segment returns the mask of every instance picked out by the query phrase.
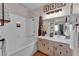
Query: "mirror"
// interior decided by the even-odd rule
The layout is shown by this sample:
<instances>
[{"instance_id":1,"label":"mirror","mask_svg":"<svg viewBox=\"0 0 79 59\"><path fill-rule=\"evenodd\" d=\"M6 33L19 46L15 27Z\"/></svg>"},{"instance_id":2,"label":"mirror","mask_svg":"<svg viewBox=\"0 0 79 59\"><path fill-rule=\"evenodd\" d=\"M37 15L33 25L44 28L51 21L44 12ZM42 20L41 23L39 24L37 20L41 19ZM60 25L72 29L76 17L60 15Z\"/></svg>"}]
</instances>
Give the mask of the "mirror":
<instances>
[{"instance_id":1,"label":"mirror","mask_svg":"<svg viewBox=\"0 0 79 59\"><path fill-rule=\"evenodd\" d=\"M73 34L76 29L75 26L76 20L77 20L75 15L66 15L68 16L55 17L56 18L46 19L44 22L46 28L46 32L47 32L45 36L48 36L49 38L49 36L53 38L55 35L57 38L57 35L61 37L65 37L67 39L71 39L71 38Z\"/></svg>"},{"instance_id":2,"label":"mirror","mask_svg":"<svg viewBox=\"0 0 79 59\"><path fill-rule=\"evenodd\" d=\"M64 35L64 24L57 24L59 25L55 25L54 29L55 31L55 35Z\"/></svg>"},{"instance_id":3,"label":"mirror","mask_svg":"<svg viewBox=\"0 0 79 59\"><path fill-rule=\"evenodd\" d=\"M55 31L59 31L59 26L57 25L55 25Z\"/></svg>"}]
</instances>

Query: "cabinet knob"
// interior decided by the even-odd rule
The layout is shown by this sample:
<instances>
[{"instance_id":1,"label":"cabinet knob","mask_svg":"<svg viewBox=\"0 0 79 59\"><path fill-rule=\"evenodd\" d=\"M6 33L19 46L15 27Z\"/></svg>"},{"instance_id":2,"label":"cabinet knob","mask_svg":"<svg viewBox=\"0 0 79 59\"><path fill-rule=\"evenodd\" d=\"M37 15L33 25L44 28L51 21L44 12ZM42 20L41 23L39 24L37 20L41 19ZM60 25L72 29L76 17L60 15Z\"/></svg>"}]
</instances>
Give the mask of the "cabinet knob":
<instances>
[{"instance_id":1,"label":"cabinet knob","mask_svg":"<svg viewBox=\"0 0 79 59\"><path fill-rule=\"evenodd\" d=\"M49 48L48 49L49 51Z\"/></svg>"},{"instance_id":2,"label":"cabinet knob","mask_svg":"<svg viewBox=\"0 0 79 59\"><path fill-rule=\"evenodd\" d=\"M45 44L42 45L45 46Z\"/></svg>"},{"instance_id":3,"label":"cabinet knob","mask_svg":"<svg viewBox=\"0 0 79 59\"><path fill-rule=\"evenodd\" d=\"M62 52L59 53L62 54Z\"/></svg>"},{"instance_id":4,"label":"cabinet knob","mask_svg":"<svg viewBox=\"0 0 79 59\"><path fill-rule=\"evenodd\" d=\"M58 45L62 47L64 45Z\"/></svg>"},{"instance_id":5,"label":"cabinet knob","mask_svg":"<svg viewBox=\"0 0 79 59\"><path fill-rule=\"evenodd\" d=\"M67 53L68 53L67 49L66 52Z\"/></svg>"},{"instance_id":6,"label":"cabinet knob","mask_svg":"<svg viewBox=\"0 0 79 59\"><path fill-rule=\"evenodd\" d=\"M56 46L55 49L56 50L57 50Z\"/></svg>"},{"instance_id":7,"label":"cabinet knob","mask_svg":"<svg viewBox=\"0 0 79 59\"><path fill-rule=\"evenodd\" d=\"M40 38L39 41L41 41Z\"/></svg>"}]
</instances>

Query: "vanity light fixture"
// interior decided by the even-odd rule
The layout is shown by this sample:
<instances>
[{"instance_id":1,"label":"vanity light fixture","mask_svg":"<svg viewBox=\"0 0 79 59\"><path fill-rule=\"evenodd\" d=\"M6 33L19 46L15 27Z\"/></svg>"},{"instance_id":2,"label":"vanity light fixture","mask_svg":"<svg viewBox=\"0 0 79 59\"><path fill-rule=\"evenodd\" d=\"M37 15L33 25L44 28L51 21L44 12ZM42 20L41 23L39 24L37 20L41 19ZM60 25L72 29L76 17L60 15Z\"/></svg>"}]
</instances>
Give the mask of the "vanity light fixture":
<instances>
[{"instance_id":1,"label":"vanity light fixture","mask_svg":"<svg viewBox=\"0 0 79 59\"><path fill-rule=\"evenodd\" d=\"M4 26L4 23L7 23L11 21L9 20L5 20L4 16L5 17L4 5L4 3L2 3L2 19L0 19L0 26Z\"/></svg>"}]
</instances>

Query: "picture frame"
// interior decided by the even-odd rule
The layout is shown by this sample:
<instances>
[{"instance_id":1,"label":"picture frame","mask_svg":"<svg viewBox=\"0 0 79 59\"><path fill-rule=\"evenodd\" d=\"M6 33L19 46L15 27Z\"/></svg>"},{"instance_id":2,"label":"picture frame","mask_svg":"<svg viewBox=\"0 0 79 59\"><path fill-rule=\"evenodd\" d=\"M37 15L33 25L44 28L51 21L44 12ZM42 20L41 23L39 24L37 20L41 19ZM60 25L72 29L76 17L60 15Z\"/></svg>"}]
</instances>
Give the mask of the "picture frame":
<instances>
[{"instance_id":1,"label":"picture frame","mask_svg":"<svg viewBox=\"0 0 79 59\"><path fill-rule=\"evenodd\" d=\"M44 6L43 10L44 12L48 12L49 10L49 5L45 5L47 6Z\"/></svg>"},{"instance_id":2,"label":"picture frame","mask_svg":"<svg viewBox=\"0 0 79 59\"><path fill-rule=\"evenodd\" d=\"M56 3L56 8L62 7L66 5L66 3Z\"/></svg>"},{"instance_id":3,"label":"picture frame","mask_svg":"<svg viewBox=\"0 0 79 59\"><path fill-rule=\"evenodd\" d=\"M52 3L48 6L50 6L50 10L52 10L56 8L56 4L54 3Z\"/></svg>"},{"instance_id":4,"label":"picture frame","mask_svg":"<svg viewBox=\"0 0 79 59\"><path fill-rule=\"evenodd\" d=\"M43 12L47 14L54 13L54 10L56 12L60 10L56 10L61 7L66 6L66 3L50 3L52 4L48 4L43 7Z\"/></svg>"}]
</instances>

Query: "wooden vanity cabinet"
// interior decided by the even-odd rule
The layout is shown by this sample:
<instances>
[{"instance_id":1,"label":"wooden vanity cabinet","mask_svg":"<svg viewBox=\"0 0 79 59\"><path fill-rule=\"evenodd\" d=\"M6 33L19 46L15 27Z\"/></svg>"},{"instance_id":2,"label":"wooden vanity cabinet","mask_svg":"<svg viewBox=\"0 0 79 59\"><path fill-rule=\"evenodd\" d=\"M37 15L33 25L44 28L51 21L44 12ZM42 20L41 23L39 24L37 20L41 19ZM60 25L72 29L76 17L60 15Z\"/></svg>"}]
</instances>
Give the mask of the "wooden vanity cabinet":
<instances>
[{"instance_id":1,"label":"wooden vanity cabinet","mask_svg":"<svg viewBox=\"0 0 79 59\"><path fill-rule=\"evenodd\" d=\"M54 46L55 44L54 49L54 55L57 56L71 56L72 55L72 51L69 46L69 44L59 42L55 42Z\"/></svg>"},{"instance_id":2,"label":"wooden vanity cabinet","mask_svg":"<svg viewBox=\"0 0 79 59\"><path fill-rule=\"evenodd\" d=\"M46 54L52 56L54 55L54 53L53 49L54 51L53 46L49 45L47 45L46 49L45 47L46 51Z\"/></svg>"},{"instance_id":3,"label":"wooden vanity cabinet","mask_svg":"<svg viewBox=\"0 0 79 59\"><path fill-rule=\"evenodd\" d=\"M37 49L42 52L48 55L53 55L53 46L49 44L49 41L45 39L38 39L37 45Z\"/></svg>"},{"instance_id":4,"label":"wooden vanity cabinet","mask_svg":"<svg viewBox=\"0 0 79 59\"><path fill-rule=\"evenodd\" d=\"M72 50L70 48L69 44L58 42L48 40L44 39L38 39L37 44L37 49L42 52L48 55L53 56L71 56L72 54Z\"/></svg>"},{"instance_id":5,"label":"wooden vanity cabinet","mask_svg":"<svg viewBox=\"0 0 79 59\"><path fill-rule=\"evenodd\" d=\"M47 40L39 39L37 43L37 47L39 51L40 50L42 52L46 52Z\"/></svg>"}]
</instances>

